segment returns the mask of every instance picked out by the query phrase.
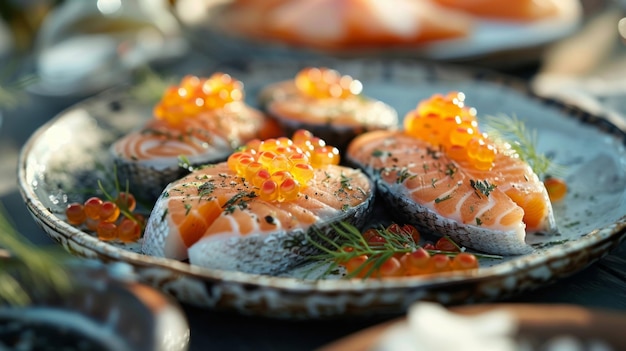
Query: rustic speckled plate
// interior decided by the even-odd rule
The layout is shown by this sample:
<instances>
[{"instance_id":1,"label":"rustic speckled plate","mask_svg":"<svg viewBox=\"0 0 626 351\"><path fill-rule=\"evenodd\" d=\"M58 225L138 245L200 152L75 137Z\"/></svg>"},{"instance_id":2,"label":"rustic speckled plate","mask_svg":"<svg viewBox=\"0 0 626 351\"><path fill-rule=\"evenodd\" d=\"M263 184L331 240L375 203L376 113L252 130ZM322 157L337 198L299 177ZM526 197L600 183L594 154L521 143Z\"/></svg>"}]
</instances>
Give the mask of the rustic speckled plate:
<instances>
[{"instance_id":1,"label":"rustic speckled plate","mask_svg":"<svg viewBox=\"0 0 626 351\"><path fill-rule=\"evenodd\" d=\"M183 262L141 255L138 244L129 245L99 241L95 236L72 227L63 220L63 212L67 203L85 196L83 190L96 187L96 180L104 176L101 165L111 165L107 147L116 138L150 117L150 107L139 105L121 90L106 93L79 104L65 111L38 130L24 147L19 163L19 183L24 200L36 220L48 234L74 254L106 261L123 261L133 266L139 279L188 303L250 314L290 318L315 318L351 315L401 313L416 300L436 301L445 304L490 301L508 297L545 284L580 270L601 257L617 245L625 234L626 192L626 133L598 116L535 96L526 86L518 81L484 72L469 72L452 67L392 61L331 61L307 63L329 66L363 80L366 94L380 99L395 107L402 116L421 100L435 93L445 93L453 90L466 92L468 104L477 108L479 115L514 114L537 132L538 148L565 166L565 177L570 187L567 198L554 206L561 233L555 236L529 236L527 241L537 249L531 254L484 262L481 268L471 273L378 280L303 279L301 270L292 271L284 276L262 276L194 267ZM235 67L218 67L245 82L249 102L254 105L256 95L264 84L293 77L305 62L257 62ZM379 205L378 219L385 214Z\"/></svg>"}]
</instances>

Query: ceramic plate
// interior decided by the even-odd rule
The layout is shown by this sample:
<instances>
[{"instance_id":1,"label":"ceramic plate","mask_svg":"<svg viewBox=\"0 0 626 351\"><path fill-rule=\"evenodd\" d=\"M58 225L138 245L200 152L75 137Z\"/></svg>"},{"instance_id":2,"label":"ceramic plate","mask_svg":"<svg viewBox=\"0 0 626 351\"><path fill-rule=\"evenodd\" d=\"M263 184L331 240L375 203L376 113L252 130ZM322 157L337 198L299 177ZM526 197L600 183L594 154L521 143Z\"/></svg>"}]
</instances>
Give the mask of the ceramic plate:
<instances>
[{"instance_id":1,"label":"ceramic plate","mask_svg":"<svg viewBox=\"0 0 626 351\"><path fill-rule=\"evenodd\" d=\"M380 280L302 279L302 271L294 270L280 277L247 274L194 267L183 262L141 255L138 244L130 245L102 242L91 234L78 230L63 221L63 211L68 202L80 199L85 189L97 189L96 180L103 177L102 169L112 164L107 148L112 141L150 118L150 106L141 106L122 89L105 93L66 110L38 130L23 148L19 166L19 184L28 208L45 231L72 253L105 261L123 261L133 266L140 280L191 304L268 316L312 318L342 315L400 313L418 299L445 303L469 303L505 298L542 285L582 269L614 248L625 233L626 193L626 134L599 116L535 96L521 82L485 72L469 72L453 67L393 61L375 61L258 62L236 67L216 67L244 81L249 104L255 104L255 96L265 84L293 77L298 70L307 65L324 65L361 79L365 87L364 93L384 101L395 107L401 116L416 106L417 102L434 94L460 90L466 94L466 103L477 108L479 116L500 114L515 115L537 132L537 147L564 167L564 176L570 187L567 199L554 205L560 234L553 236L528 236L528 242L536 248L534 253L484 262L480 269L472 273ZM378 216L386 216L379 204Z\"/></svg>"},{"instance_id":2,"label":"ceramic plate","mask_svg":"<svg viewBox=\"0 0 626 351\"><path fill-rule=\"evenodd\" d=\"M219 57L230 60L250 56L251 52L256 57L309 57L320 54L354 58L367 56L372 57L405 57L442 60L468 60L477 59L500 53L515 52L507 61L522 61L529 58L523 52L538 48L571 34L579 27L582 17L582 9L579 0L562 0L554 1L558 12L552 17L532 22L521 22L489 19L476 17L474 29L466 38L437 41L420 45L389 47L384 48L358 49L349 48L344 50L320 51L274 42L263 42L226 32L215 27L213 18L219 15L219 7L231 1L201 0L203 1L178 0L171 10L193 43L211 53L211 57Z\"/></svg>"}]
</instances>

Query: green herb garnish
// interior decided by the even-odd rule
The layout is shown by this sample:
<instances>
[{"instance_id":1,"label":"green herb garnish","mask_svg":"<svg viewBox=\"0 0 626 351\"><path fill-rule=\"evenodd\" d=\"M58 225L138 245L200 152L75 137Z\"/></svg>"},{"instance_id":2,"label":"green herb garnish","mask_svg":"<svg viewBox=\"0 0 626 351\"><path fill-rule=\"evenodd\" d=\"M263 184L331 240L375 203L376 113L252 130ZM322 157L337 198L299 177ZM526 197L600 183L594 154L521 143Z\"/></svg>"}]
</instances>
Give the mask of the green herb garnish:
<instances>
[{"instance_id":1,"label":"green herb garnish","mask_svg":"<svg viewBox=\"0 0 626 351\"><path fill-rule=\"evenodd\" d=\"M497 116L486 116L488 134L493 138L509 142L511 149L517 153L522 160L529 164L533 171L541 178L550 171L550 173L560 173L559 168L544 154L539 152L536 147L537 143L537 135L536 130L528 130L524 122L520 120L515 116L510 116L502 114Z\"/></svg>"},{"instance_id":2,"label":"green herb garnish","mask_svg":"<svg viewBox=\"0 0 626 351\"><path fill-rule=\"evenodd\" d=\"M415 242L412 236L394 232L384 228L376 229L376 233L385 240L375 244L368 243L358 228L346 222L341 222L332 225L333 232L337 234L337 238L333 239L319 229L315 229L313 235L306 234L306 240L323 252L310 258L319 262L318 267L327 265L325 271L317 278L322 278L337 270L340 262L346 262L352 259L366 254L369 258L354 271L346 275L346 278L352 278L363 274L364 278L370 277L380 268L383 263L396 254L409 253L414 251L420 247L419 243ZM459 252L436 250L426 250L431 254L445 254L449 256L456 256ZM498 259L503 256L473 253L476 257Z\"/></svg>"},{"instance_id":3,"label":"green herb garnish","mask_svg":"<svg viewBox=\"0 0 626 351\"><path fill-rule=\"evenodd\" d=\"M53 291L60 293L67 291L71 288L71 276L64 266L70 256L58 247L48 248L37 247L21 235L17 231L7 218L5 209L0 204L0 247L5 249L0 250L0 305L24 306L32 303L30 296L37 295L42 292Z\"/></svg>"},{"instance_id":4,"label":"green herb garnish","mask_svg":"<svg viewBox=\"0 0 626 351\"><path fill-rule=\"evenodd\" d=\"M252 191L248 192L244 191L240 191L227 201L222 207L226 213L231 214L235 211L238 206L242 210L246 209L248 205L246 201L257 197L256 193Z\"/></svg>"},{"instance_id":5,"label":"green herb garnish","mask_svg":"<svg viewBox=\"0 0 626 351\"><path fill-rule=\"evenodd\" d=\"M480 194L484 194L483 195L488 197L493 190L495 190L496 186L497 185L491 184L486 180L482 180L484 181L470 179L470 184L475 190L476 194L480 197Z\"/></svg>"}]
</instances>

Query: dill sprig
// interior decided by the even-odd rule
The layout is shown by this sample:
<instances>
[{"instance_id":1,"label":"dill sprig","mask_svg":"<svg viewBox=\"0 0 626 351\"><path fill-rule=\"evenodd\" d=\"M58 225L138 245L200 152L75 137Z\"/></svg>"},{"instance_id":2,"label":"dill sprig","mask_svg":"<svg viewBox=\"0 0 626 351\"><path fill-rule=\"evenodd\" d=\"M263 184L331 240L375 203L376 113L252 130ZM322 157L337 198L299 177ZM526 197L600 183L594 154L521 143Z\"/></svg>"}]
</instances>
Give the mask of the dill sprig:
<instances>
[{"instance_id":1,"label":"dill sprig","mask_svg":"<svg viewBox=\"0 0 626 351\"><path fill-rule=\"evenodd\" d=\"M141 102L148 104L153 104L159 101L168 87L174 84L174 77L163 77L151 69L147 65L138 70L137 75L137 81L130 90L130 95Z\"/></svg>"},{"instance_id":2,"label":"dill sprig","mask_svg":"<svg viewBox=\"0 0 626 351\"><path fill-rule=\"evenodd\" d=\"M319 278L325 277L337 269L341 263L366 254L369 258L355 270L346 275L346 279L362 275L365 279L373 275L387 260L396 254L411 253L421 247L409 234L393 232L383 227L375 229L377 234L383 238L383 242L368 243L358 228L346 222L338 222L340 223L331 225L332 229L337 236L334 240L319 229L313 230L317 237L313 238L306 233L306 238L309 243L321 250L322 253L310 258L319 262L313 269L328 265L326 269ZM465 251L451 240L459 251L427 250L431 254L443 254L453 256ZM501 259L503 256L473 253L477 257L484 258Z\"/></svg>"},{"instance_id":3,"label":"dill sprig","mask_svg":"<svg viewBox=\"0 0 626 351\"><path fill-rule=\"evenodd\" d=\"M97 183L100 190L104 196L108 201L116 203L122 215L138 224L143 228L143 224L132 212L128 207L128 204L123 201L115 201L118 199L106 190L100 179L98 179ZM113 180L115 189L115 193L119 195L122 192L119 180L117 174L117 169L116 165L113 165L113 172L114 176ZM129 190L129 183L130 182L126 181L124 193L131 194Z\"/></svg>"},{"instance_id":4,"label":"dill sprig","mask_svg":"<svg viewBox=\"0 0 626 351\"><path fill-rule=\"evenodd\" d=\"M515 151L523 161L527 162L538 176L542 178L550 171L556 173L560 172L557 166L544 154L538 151L536 147L537 143L537 135L536 130L528 130L524 122L519 119L515 115L511 116L502 114L497 116L486 116L487 129L490 136L496 139L509 142L513 151Z\"/></svg>"},{"instance_id":5,"label":"dill sprig","mask_svg":"<svg viewBox=\"0 0 626 351\"><path fill-rule=\"evenodd\" d=\"M9 253L0 255L0 305L24 306L32 303L30 296L34 296L51 291L62 293L68 291L71 287L71 276L64 266L64 262L70 258L69 254L57 247L49 248L38 247L19 234L7 218L4 207L0 206L0 246Z\"/></svg>"},{"instance_id":6,"label":"dill sprig","mask_svg":"<svg viewBox=\"0 0 626 351\"><path fill-rule=\"evenodd\" d=\"M27 96L24 91L25 88L30 85L37 81L37 77L34 75L25 75L9 83L5 82L0 82L0 108L12 109L16 107L22 103L26 100Z\"/></svg>"}]
</instances>

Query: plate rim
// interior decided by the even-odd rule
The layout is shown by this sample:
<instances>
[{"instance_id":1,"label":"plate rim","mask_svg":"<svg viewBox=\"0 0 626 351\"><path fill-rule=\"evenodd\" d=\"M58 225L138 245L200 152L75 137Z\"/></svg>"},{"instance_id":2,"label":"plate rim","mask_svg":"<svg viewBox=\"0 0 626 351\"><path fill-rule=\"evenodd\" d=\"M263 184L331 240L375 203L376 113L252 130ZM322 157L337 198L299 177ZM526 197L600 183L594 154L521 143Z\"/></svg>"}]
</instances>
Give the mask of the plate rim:
<instances>
[{"instance_id":1,"label":"plate rim","mask_svg":"<svg viewBox=\"0 0 626 351\"><path fill-rule=\"evenodd\" d=\"M28 158L41 135L57 122L68 116L68 112L92 104L105 98L116 97L124 92L119 90L110 89L99 94L84 100L63 110L35 131L21 149L18 161L18 186L23 199L35 220L40 221L52 229L63 229L60 235L80 246L85 247L97 254L99 259L122 261L138 267L156 267L207 281L246 284L294 292L373 291L389 289L426 289L481 281L512 274L509 267L529 259L529 262L519 265L527 270L542 266L551 259L567 256L584 248L599 247L606 245L615 245L626 237L626 216L621 217L618 221L597 229L577 240L553 246L542 251L550 254L535 255L531 261L526 254L501 264L481 268L473 274L448 273L430 277L406 277L378 280L347 280L337 279L305 280L297 278L270 276L212 269L194 266L173 259L154 257L125 250L99 240L93 236L68 224L46 208L40 201L29 181ZM581 108L552 98L536 95L530 85L519 79L484 69L467 69L448 64L426 63L407 60L342 60L332 60L338 64L358 64L365 65L373 61L388 66L419 67L430 72L430 79L438 78L438 74L451 68L463 74L463 80L487 81L511 88L517 93L550 106L555 106L564 110L569 118L574 118L599 129L604 133L621 137L622 144L626 145L626 131L619 128L600 114L589 112ZM292 60L294 64L301 65L303 60ZM603 248L603 256L612 248ZM260 63L256 61L250 64Z\"/></svg>"}]
</instances>

